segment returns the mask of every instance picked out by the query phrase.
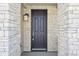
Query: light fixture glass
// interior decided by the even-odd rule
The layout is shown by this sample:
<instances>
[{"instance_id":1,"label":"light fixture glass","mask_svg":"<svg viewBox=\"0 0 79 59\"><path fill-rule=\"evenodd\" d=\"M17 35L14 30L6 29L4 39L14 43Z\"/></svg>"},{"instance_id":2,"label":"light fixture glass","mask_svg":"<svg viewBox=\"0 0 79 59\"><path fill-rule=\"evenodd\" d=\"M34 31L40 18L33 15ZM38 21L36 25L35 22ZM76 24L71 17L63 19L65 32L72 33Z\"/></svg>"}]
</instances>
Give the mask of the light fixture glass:
<instances>
[{"instance_id":1,"label":"light fixture glass","mask_svg":"<svg viewBox=\"0 0 79 59\"><path fill-rule=\"evenodd\" d=\"M28 17L29 15L28 14L24 14L24 21L28 21Z\"/></svg>"}]
</instances>

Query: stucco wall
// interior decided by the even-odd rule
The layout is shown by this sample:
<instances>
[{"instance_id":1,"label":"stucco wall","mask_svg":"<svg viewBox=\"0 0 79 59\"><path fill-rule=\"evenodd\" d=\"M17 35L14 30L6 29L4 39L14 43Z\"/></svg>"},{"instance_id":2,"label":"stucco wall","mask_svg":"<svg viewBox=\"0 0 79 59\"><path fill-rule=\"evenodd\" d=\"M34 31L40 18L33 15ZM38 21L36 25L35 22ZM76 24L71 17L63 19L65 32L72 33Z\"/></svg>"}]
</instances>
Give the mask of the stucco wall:
<instances>
[{"instance_id":1,"label":"stucco wall","mask_svg":"<svg viewBox=\"0 0 79 59\"><path fill-rule=\"evenodd\" d=\"M55 25L57 16L57 10L56 5L50 4L27 4L25 5L24 5L26 9L24 9L24 13L28 13L29 14L29 18L27 22L24 21L24 45L23 43L24 47L24 51L31 51L31 9L47 9L48 16L47 19L48 24L47 25L47 45L48 49L47 47L48 51L57 51L57 45L58 47L57 42L57 37L56 32L57 34L56 27L56 23Z\"/></svg>"}]
</instances>

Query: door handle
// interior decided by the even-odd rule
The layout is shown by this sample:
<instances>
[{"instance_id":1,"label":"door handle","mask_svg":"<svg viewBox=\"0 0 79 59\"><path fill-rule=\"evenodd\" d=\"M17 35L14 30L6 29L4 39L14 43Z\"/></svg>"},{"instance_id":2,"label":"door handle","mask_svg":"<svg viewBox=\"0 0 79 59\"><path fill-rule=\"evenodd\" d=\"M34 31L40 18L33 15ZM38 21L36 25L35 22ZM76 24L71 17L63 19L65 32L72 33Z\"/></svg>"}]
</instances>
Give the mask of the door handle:
<instances>
[{"instance_id":1,"label":"door handle","mask_svg":"<svg viewBox=\"0 0 79 59\"><path fill-rule=\"evenodd\" d=\"M31 39L34 40L34 38Z\"/></svg>"},{"instance_id":2,"label":"door handle","mask_svg":"<svg viewBox=\"0 0 79 59\"><path fill-rule=\"evenodd\" d=\"M32 35L32 40L34 40L34 37Z\"/></svg>"},{"instance_id":3,"label":"door handle","mask_svg":"<svg viewBox=\"0 0 79 59\"><path fill-rule=\"evenodd\" d=\"M32 35L32 40L34 40L34 31Z\"/></svg>"}]
</instances>

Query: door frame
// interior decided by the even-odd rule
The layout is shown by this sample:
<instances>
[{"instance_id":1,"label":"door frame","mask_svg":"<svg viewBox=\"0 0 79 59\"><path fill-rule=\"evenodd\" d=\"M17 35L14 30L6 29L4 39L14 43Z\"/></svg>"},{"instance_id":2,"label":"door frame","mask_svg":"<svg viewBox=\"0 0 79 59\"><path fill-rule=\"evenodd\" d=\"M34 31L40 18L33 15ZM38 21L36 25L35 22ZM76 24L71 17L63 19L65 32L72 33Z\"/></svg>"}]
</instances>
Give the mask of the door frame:
<instances>
[{"instance_id":1,"label":"door frame","mask_svg":"<svg viewBox=\"0 0 79 59\"><path fill-rule=\"evenodd\" d=\"M32 50L32 11L35 10L42 10L40 11L45 10L47 14L45 15L47 16L46 23L46 51L48 51L48 41L47 37L48 29L47 31L48 25L48 9L31 9L31 52Z\"/></svg>"}]
</instances>

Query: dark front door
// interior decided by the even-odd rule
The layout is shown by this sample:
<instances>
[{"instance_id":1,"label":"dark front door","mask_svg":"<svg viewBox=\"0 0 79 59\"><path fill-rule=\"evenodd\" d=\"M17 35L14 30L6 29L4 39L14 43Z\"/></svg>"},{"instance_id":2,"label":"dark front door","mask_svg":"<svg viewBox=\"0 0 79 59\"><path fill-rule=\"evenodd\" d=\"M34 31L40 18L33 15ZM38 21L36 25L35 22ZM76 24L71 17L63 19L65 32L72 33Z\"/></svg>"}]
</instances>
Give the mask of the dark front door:
<instances>
[{"instance_id":1,"label":"dark front door","mask_svg":"<svg viewBox=\"0 0 79 59\"><path fill-rule=\"evenodd\" d=\"M35 50L46 50L47 48L47 10L33 10L31 11L32 15L32 42L31 47L32 45L32 51Z\"/></svg>"}]
</instances>

